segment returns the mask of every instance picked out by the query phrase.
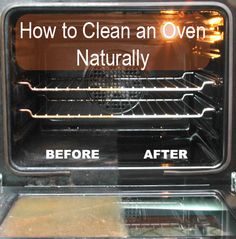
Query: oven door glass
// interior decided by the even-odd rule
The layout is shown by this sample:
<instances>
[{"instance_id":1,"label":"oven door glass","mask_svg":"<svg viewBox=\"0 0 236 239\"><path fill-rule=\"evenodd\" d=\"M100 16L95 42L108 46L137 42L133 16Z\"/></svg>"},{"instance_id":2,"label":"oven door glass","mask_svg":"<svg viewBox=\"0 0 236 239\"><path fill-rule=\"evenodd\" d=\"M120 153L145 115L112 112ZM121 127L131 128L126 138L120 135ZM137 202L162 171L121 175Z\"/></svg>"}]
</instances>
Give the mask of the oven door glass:
<instances>
[{"instance_id":1,"label":"oven door glass","mask_svg":"<svg viewBox=\"0 0 236 239\"><path fill-rule=\"evenodd\" d=\"M202 192L201 194L169 193L164 193L148 195L142 195L142 193L138 196L118 193L114 194L101 195L77 194L33 194L21 193L13 195L9 194L1 196L1 216L0 237L6 237L30 238L38 237L42 238L73 237L129 237L133 238L160 237L210 237L214 238L224 236L236 236L235 220L225 204L215 193L206 193Z\"/></svg>"}]
</instances>

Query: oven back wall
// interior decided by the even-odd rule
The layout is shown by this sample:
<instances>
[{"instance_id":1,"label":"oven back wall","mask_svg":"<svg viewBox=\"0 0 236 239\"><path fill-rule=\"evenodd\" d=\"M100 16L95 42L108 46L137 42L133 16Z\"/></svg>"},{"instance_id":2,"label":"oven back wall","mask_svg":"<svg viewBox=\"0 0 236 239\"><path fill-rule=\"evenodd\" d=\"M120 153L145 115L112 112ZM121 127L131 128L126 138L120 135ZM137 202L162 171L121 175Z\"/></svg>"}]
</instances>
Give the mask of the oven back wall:
<instances>
[{"instance_id":1,"label":"oven back wall","mask_svg":"<svg viewBox=\"0 0 236 239\"><path fill-rule=\"evenodd\" d=\"M211 181L211 180L216 181L221 178L224 180L229 180L230 176L229 174L234 166L232 163L225 177L212 176L208 175L207 170L204 177L194 176L185 176L184 172L178 173L180 174L176 176L170 175L172 176L165 175L162 170L138 170L133 171L125 170L119 171L117 167L112 170L93 170L75 171L69 176L55 176L55 178L60 179L56 183L62 184L67 184L73 182L81 184L96 184L98 183L106 185L107 184L134 184L136 183L147 184L151 183L156 184L162 184L177 183L176 179L180 183L186 182L193 183L207 183ZM8 177L4 177L7 181L5 182L15 184L17 180L18 183L22 182L24 184L28 178L21 176L19 178L15 176L16 172L12 173L7 166L4 170L4 174ZM31 181L43 181L43 183L50 183L50 179L41 179L37 177L35 180L31 178ZM2 64L3 70L3 79L6 79L5 70L4 64ZM123 144L121 151L127 151L127 148ZM127 135L123 133L121 139L126 138L127 140ZM44 129L48 131L47 127L51 126L50 124ZM4 56L2 56L2 62L4 62ZM3 28L1 32L5 32ZM6 166L6 165L3 161L3 165ZM2 157L5 158L6 154ZM128 138L128 143L130 140ZM6 172L11 172L9 174ZM233 9L231 5L231 9ZM122 163L122 159L120 162ZM123 125L123 123L120 124ZM131 141L132 144L132 138ZM133 152L130 153L133 154Z\"/></svg>"}]
</instances>

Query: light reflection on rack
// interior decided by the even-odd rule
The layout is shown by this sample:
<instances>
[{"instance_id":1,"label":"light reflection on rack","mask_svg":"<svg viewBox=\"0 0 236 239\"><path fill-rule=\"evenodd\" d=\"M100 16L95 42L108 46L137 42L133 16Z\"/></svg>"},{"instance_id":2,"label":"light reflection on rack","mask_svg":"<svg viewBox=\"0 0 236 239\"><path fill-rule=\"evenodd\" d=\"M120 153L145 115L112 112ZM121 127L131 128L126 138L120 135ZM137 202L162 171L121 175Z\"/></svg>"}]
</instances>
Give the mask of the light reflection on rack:
<instances>
[{"instance_id":1,"label":"light reflection on rack","mask_svg":"<svg viewBox=\"0 0 236 239\"><path fill-rule=\"evenodd\" d=\"M133 108L128 112L117 114L108 114L103 112L100 105L94 104L95 100L91 101L85 100L66 101L66 100L61 101L51 100L47 101L43 110L42 108L36 113L32 112L32 110L27 108L23 108L19 109L20 112L27 113L33 118L40 119L180 119L199 118L203 117L205 113L215 111L214 107L205 101L198 97L191 94L186 94L180 99L144 99L138 100L137 107ZM189 103L185 101L188 98L194 102L195 107L191 107ZM124 102L128 102L130 100L121 100ZM62 106L62 101L66 105ZM80 112L81 113L77 113L79 108ZM114 102L114 99L109 100ZM59 113L60 110L64 113ZM92 115L91 112L95 112Z\"/></svg>"},{"instance_id":2,"label":"light reflection on rack","mask_svg":"<svg viewBox=\"0 0 236 239\"><path fill-rule=\"evenodd\" d=\"M180 77L125 77L117 77L111 79L113 81L119 81L126 82L123 84L128 86L114 87L104 87L100 86L96 87L85 86L81 86L82 82L86 82L85 78L74 80L51 80L48 84L41 86L34 86L31 82L27 81L19 81L18 84L27 86L31 91L42 92L59 92L88 91L122 91L149 91L158 92L175 91L184 92L201 91L207 85L213 85L217 84L217 79L211 78L198 73L190 72L186 72ZM138 87L130 86L133 82L141 82ZM99 83L99 78L93 81ZM191 79L186 79L187 76L191 77ZM109 81L109 79L105 80Z\"/></svg>"}]
</instances>

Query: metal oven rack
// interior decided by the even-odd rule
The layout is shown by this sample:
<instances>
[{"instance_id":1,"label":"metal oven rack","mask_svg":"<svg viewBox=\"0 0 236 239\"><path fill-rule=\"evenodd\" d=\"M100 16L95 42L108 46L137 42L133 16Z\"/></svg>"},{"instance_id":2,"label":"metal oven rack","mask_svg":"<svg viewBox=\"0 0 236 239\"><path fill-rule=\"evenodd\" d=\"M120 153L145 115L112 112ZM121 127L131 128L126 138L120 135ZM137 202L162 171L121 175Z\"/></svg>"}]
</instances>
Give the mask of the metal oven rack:
<instances>
[{"instance_id":1,"label":"metal oven rack","mask_svg":"<svg viewBox=\"0 0 236 239\"><path fill-rule=\"evenodd\" d=\"M88 91L147 91L161 92L166 91L180 91L187 92L200 91L207 85L217 85L217 80L204 75L199 73L190 72L186 72L180 77L113 77L111 81L116 82L113 84L121 87L113 87L115 86L108 87L109 83L104 86L101 86L101 79L97 78L93 80L84 78L78 79L52 79L48 82L35 85L31 82L26 80L17 82L18 84L27 86L31 91L42 92L67 91L71 92ZM117 82L122 82L122 84L116 83ZM89 82L89 84L85 83ZM99 84L95 83L99 82Z\"/></svg>"},{"instance_id":2,"label":"metal oven rack","mask_svg":"<svg viewBox=\"0 0 236 239\"><path fill-rule=\"evenodd\" d=\"M84 78L78 79L61 79L53 78L40 81L37 85L32 81L18 81L19 85L25 87L36 93L38 92L44 99L40 106L36 107L29 106L25 107L20 107L19 112L26 113L31 117L35 119L141 119L145 118L152 119L178 119L199 118L203 117L206 113L215 111L214 107L209 103L193 92L200 91L207 85L215 85L219 84L218 79L204 74L193 72L185 72L182 76L178 77L115 77L104 80L103 78L94 78L88 79ZM167 99L155 97L142 97L142 94L148 94L148 92L186 92L181 96L175 97ZM76 97L72 99L66 97L61 99L49 98L46 96L52 92L58 92L62 95L70 96L70 92L76 94ZM80 92L88 92L86 96L81 98ZM88 94L94 94L90 98ZM109 107L114 111L108 111ZM120 107L121 111L115 110ZM134 92L135 97L131 97Z\"/></svg>"},{"instance_id":3,"label":"metal oven rack","mask_svg":"<svg viewBox=\"0 0 236 239\"><path fill-rule=\"evenodd\" d=\"M72 118L76 119L83 118L107 118L128 119L132 118L137 119L143 118L160 119L164 119L173 118L177 119L186 118L200 118L207 112L214 111L214 107L199 97L192 94L186 94L180 99L142 99L138 100L136 105L130 108L127 112L120 114L106 114L106 110L99 106L99 102L92 100L48 100L45 106L38 111L33 110L25 108L20 109L20 112L25 112L29 114L32 118L47 118L52 119L56 118L61 119ZM111 100L106 101L120 101L126 103L131 103L132 99L128 100ZM190 105L190 101L194 106L194 107Z\"/></svg>"}]
</instances>

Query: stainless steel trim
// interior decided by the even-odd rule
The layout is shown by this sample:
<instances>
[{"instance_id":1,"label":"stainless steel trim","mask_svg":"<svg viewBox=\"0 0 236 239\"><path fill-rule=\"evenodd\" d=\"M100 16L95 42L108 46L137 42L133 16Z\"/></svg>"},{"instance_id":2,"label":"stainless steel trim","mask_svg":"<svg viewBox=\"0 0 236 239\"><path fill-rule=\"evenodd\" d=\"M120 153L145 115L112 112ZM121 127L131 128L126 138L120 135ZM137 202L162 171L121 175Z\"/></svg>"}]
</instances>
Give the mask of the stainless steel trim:
<instances>
[{"instance_id":1,"label":"stainless steel trim","mask_svg":"<svg viewBox=\"0 0 236 239\"><path fill-rule=\"evenodd\" d=\"M0 174L0 194L4 193L3 192L3 176L4 175Z\"/></svg>"}]
</instances>

